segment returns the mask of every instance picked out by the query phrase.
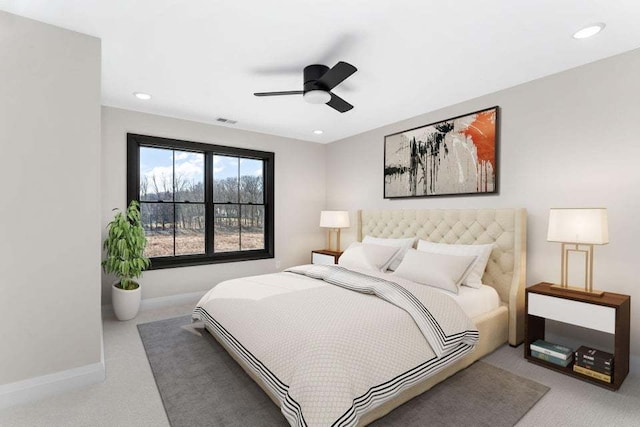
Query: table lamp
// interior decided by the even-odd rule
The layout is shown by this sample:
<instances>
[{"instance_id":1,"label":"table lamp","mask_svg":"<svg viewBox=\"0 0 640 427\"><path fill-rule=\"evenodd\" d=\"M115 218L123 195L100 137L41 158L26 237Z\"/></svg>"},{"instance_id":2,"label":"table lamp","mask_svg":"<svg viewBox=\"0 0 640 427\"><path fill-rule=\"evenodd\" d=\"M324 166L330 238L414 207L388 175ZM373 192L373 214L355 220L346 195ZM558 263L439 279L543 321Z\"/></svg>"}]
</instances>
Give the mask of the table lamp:
<instances>
[{"instance_id":1,"label":"table lamp","mask_svg":"<svg viewBox=\"0 0 640 427\"><path fill-rule=\"evenodd\" d=\"M602 296L604 292L593 289L593 245L601 245L609 243L607 216L607 208L551 208L549 214L548 234L547 241L562 243L561 268L561 285L551 285L556 288L598 296ZM585 266L585 277L584 288L573 287L568 285L568 260L570 252L584 253L586 259Z\"/></svg>"},{"instance_id":2,"label":"table lamp","mask_svg":"<svg viewBox=\"0 0 640 427\"><path fill-rule=\"evenodd\" d=\"M328 228L327 233L327 238L329 250L333 250L331 244L331 232L336 230L337 238L337 242L335 251L340 251L340 232L341 228L347 228L350 226L349 215L348 211L321 211L320 222L320 227L324 228Z\"/></svg>"}]
</instances>

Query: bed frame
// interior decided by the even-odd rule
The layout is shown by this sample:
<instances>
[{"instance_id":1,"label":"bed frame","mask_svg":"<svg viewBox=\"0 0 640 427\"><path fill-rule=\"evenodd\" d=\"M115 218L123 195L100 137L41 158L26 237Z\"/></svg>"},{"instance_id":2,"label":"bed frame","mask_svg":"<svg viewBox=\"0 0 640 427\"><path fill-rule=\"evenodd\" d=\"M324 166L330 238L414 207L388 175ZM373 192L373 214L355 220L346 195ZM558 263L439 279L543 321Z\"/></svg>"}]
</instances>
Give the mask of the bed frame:
<instances>
[{"instance_id":1,"label":"bed frame","mask_svg":"<svg viewBox=\"0 0 640 427\"><path fill-rule=\"evenodd\" d=\"M383 416L414 397L424 392L507 342L514 346L522 342L524 334L524 300L526 253L526 209L504 209L448 210L363 210L357 212L358 222L357 229L359 242L366 235L391 238L414 237L435 242L455 244L479 244L496 243L483 278L483 283L494 287L503 301L499 308L472 319L480 333L480 339L474 351L431 377L406 389L393 399L363 415L358 425L366 425ZM279 403L266 386L240 358L206 326L216 339L279 407Z\"/></svg>"},{"instance_id":2,"label":"bed frame","mask_svg":"<svg viewBox=\"0 0 640 427\"><path fill-rule=\"evenodd\" d=\"M495 244L482 279L484 284L494 287L499 294L502 304L495 310L472 319L480 333L480 340L473 352L424 381L409 388L392 400L364 415L360 424L366 425L383 416L414 397L424 392L493 351L508 341L511 346L518 346L524 339L524 295L526 275L526 209L437 209L433 210L362 210L357 212L357 237L360 242L364 236L394 238L415 237L437 243L460 244Z\"/></svg>"}]
</instances>

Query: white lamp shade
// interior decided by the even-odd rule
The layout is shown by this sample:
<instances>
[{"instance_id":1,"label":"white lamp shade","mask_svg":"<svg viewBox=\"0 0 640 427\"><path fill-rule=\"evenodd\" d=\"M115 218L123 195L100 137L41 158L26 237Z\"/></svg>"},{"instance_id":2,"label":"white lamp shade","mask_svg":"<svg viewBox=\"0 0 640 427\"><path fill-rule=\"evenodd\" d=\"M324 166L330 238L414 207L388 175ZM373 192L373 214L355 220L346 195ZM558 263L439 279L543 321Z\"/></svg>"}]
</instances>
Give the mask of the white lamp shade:
<instances>
[{"instance_id":1,"label":"white lamp shade","mask_svg":"<svg viewBox=\"0 0 640 427\"><path fill-rule=\"evenodd\" d=\"M548 235L546 240L556 242L586 244L609 244L607 213L606 208L551 208L549 214Z\"/></svg>"},{"instance_id":2,"label":"white lamp shade","mask_svg":"<svg viewBox=\"0 0 640 427\"><path fill-rule=\"evenodd\" d=\"M349 215L348 211L321 211L320 222L320 227L329 228L347 228L350 226Z\"/></svg>"}]
</instances>

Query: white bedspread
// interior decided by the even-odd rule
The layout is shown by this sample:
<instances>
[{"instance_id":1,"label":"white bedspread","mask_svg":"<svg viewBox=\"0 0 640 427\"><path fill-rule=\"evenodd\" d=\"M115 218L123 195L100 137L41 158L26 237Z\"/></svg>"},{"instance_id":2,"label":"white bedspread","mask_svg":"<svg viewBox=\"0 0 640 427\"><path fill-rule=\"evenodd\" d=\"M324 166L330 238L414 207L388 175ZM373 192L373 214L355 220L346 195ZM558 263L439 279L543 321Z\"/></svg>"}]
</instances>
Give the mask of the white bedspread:
<instances>
[{"instance_id":1,"label":"white bedspread","mask_svg":"<svg viewBox=\"0 0 640 427\"><path fill-rule=\"evenodd\" d=\"M458 295L443 289L431 287L456 301L467 315L472 319L478 316L482 315L498 308L501 303L500 298L497 292L493 287L482 284L480 288L474 288L466 286L460 286ZM359 270L362 272L382 279L394 281L399 281L400 284L413 283L394 276L392 272L383 272L368 270ZM428 286L426 285L412 284L411 286Z\"/></svg>"},{"instance_id":2,"label":"white bedspread","mask_svg":"<svg viewBox=\"0 0 640 427\"><path fill-rule=\"evenodd\" d=\"M280 401L283 414L292 425L329 426L355 425L363 414L388 400L409 386L431 375L471 351L478 338L478 333L470 319L452 299L431 288L398 278L391 284L379 278L369 277L335 266L298 266L294 271L232 280L219 284L204 296L195 308L193 317L204 321L266 384L270 390ZM303 274L309 274L322 279L309 278Z\"/></svg>"}]
</instances>

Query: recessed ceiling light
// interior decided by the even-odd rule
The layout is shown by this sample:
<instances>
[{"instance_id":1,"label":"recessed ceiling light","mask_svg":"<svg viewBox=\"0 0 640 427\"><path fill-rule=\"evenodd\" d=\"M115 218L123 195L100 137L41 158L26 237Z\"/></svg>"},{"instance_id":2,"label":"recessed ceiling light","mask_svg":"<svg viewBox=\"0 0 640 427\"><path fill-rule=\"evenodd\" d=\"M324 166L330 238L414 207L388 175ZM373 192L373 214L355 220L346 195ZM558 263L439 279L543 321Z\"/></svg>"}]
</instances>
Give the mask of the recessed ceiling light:
<instances>
[{"instance_id":1,"label":"recessed ceiling light","mask_svg":"<svg viewBox=\"0 0 640 427\"><path fill-rule=\"evenodd\" d=\"M323 134L323 131L321 130L314 130L313 133L317 135L319 135Z\"/></svg>"},{"instance_id":2,"label":"recessed ceiling light","mask_svg":"<svg viewBox=\"0 0 640 427\"><path fill-rule=\"evenodd\" d=\"M591 37L597 34L602 31L605 27L605 23L595 23L597 24L592 24L585 27L579 30L573 34L573 38L578 39L582 39Z\"/></svg>"},{"instance_id":3,"label":"recessed ceiling light","mask_svg":"<svg viewBox=\"0 0 640 427\"><path fill-rule=\"evenodd\" d=\"M149 94L140 92L134 92L133 95L137 98L143 100L149 100L153 97Z\"/></svg>"}]
</instances>

